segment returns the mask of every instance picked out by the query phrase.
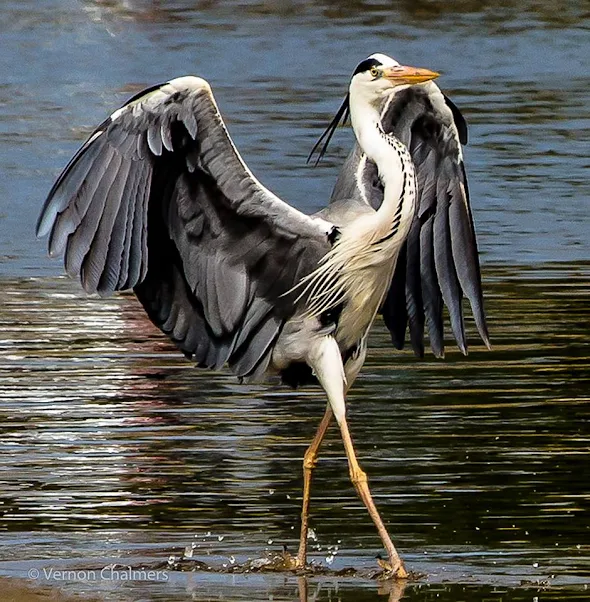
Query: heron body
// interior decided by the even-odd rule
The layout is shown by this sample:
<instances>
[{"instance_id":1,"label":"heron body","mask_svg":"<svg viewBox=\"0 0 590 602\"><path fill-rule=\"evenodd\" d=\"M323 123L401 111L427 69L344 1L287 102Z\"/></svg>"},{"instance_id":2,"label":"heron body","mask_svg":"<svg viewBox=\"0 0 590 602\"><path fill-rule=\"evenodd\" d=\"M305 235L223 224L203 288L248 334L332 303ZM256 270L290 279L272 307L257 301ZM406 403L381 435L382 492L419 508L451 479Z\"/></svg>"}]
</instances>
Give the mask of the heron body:
<instances>
[{"instance_id":1,"label":"heron body","mask_svg":"<svg viewBox=\"0 0 590 602\"><path fill-rule=\"evenodd\" d=\"M218 369L226 365L243 380L263 380L276 374L292 386L318 381L328 395L326 413L304 458L304 485L300 548L294 566L305 566L311 475L324 434L335 416L341 431L353 483L375 523L389 557L389 571L400 578L407 574L373 502L365 475L357 461L346 418L346 395L365 359L368 331L381 310L395 345L401 348L407 327L416 353L422 354L425 323L436 355L442 355L442 305L449 307L452 328L461 349L466 350L461 304L463 293L469 296L481 337L488 342L482 303L479 269L460 143L465 127L459 112L431 81L439 74L427 70L404 67L386 55L376 54L357 65L344 103L325 133L322 156L339 121L349 113L358 144L345 163L328 207L312 217L301 213L268 191L248 169L229 136L208 83L199 77L181 77L141 92L103 122L75 155L51 189L38 222L38 235L50 233L49 254L64 254L67 274L80 279L84 289L104 295L132 287L153 322L198 366Z\"/></svg>"}]
</instances>

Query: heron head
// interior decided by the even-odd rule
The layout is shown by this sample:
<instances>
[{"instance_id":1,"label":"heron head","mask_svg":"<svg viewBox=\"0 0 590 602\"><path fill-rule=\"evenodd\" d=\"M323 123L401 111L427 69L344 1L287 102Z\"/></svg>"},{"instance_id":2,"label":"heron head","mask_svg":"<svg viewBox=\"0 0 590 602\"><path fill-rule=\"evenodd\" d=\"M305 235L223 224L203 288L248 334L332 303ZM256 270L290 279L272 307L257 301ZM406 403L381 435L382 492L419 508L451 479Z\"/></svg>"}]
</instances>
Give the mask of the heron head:
<instances>
[{"instance_id":1,"label":"heron head","mask_svg":"<svg viewBox=\"0 0 590 602\"><path fill-rule=\"evenodd\" d=\"M350 82L350 91L351 97L356 97L372 104L380 103L383 97L396 91L411 85L423 83L436 78L440 74L427 69L401 65L391 57L377 52L364 60L357 65Z\"/></svg>"},{"instance_id":2,"label":"heron head","mask_svg":"<svg viewBox=\"0 0 590 602\"><path fill-rule=\"evenodd\" d=\"M355 109L365 113L367 105L375 111L379 111L382 99L386 96L414 84L419 84L437 78L439 74L429 70L415 67L403 66L389 56L376 52L358 64L353 74L350 82L349 91L333 119L312 149L308 158L308 163L316 151L318 152L316 165L324 155L335 131L340 122L344 123L350 114L352 104Z\"/></svg>"}]
</instances>

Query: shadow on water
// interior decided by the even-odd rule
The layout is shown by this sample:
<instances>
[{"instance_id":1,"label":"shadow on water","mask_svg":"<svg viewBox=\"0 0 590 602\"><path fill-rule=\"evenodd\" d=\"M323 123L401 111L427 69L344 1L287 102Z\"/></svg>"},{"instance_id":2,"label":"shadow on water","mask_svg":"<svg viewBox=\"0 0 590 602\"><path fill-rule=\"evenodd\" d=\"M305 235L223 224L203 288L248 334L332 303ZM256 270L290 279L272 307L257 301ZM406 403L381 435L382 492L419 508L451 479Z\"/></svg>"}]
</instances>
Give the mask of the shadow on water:
<instances>
[{"instance_id":1,"label":"shadow on water","mask_svg":"<svg viewBox=\"0 0 590 602\"><path fill-rule=\"evenodd\" d=\"M300 391L239 385L231 375L194 370L149 323L132 295L103 299L85 298L74 282L63 279L4 279L0 294L1 453L0 458L0 574L25 577L29 570L97 570L113 562L123 567L167 569L167 581L148 585L156 599L181 599L186 587L200 600L215 590L232 599L288 599L297 588L297 577L236 573L239 564L287 546L296 549L301 483L300 460L324 408L323 395L314 389ZM360 456L383 515L410 568L426 576L408 587L403 600L469 599L470 587L480 595L518 586L526 590L511 594L509 600L531 600L530 588L548 588L573 601L590 578L588 539L590 529L587 473L590 361L587 337L589 264L527 268L488 268L485 274L493 352L474 344L467 359L449 346L446 361L416 361L409 352L393 353L383 328L376 328L368 360L350 396L350 420ZM330 432L313 487L311 556L323 573L311 576L306 587L324 592L314 599L330 599L330 595L373 596L378 585L369 579L380 543L350 484L339 437ZM98 580L89 591L125 600L126 588L109 593L112 582ZM79 581L57 583L75 591L82 587ZM128 592L131 600L143 586L136 583ZM338 573L351 566L355 573Z\"/></svg>"}]
</instances>

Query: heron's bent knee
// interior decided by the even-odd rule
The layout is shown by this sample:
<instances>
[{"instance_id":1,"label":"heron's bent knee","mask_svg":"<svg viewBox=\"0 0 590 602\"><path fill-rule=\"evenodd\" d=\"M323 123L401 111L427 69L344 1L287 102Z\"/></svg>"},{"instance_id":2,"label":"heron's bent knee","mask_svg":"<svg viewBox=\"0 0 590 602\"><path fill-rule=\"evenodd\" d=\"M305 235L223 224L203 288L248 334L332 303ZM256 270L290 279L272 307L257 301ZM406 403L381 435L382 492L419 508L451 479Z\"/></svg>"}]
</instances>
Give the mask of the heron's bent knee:
<instances>
[{"instance_id":1,"label":"heron's bent knee","mask_svg":"<svg viewBox=\"0 0 590 602\"><path fill-rule=\"evenodd\" d=\"M303 462L303 466L304 470L311 470L315 468L317 464L317 459L318 455L317 452L308 449L304 455Z\"/></svg>"}]
</instances>

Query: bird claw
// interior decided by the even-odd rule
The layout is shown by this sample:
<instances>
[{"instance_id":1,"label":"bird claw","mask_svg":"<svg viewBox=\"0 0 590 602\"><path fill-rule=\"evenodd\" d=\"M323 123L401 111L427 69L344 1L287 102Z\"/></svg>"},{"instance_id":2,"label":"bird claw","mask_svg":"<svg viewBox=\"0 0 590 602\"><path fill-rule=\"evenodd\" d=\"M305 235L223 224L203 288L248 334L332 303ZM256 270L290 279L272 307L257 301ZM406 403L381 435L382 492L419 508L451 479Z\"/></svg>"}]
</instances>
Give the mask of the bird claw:
<instances>
[{"instance_id":1,"label":"bird claw","mask_svg":"<svg viewBox=\"0 0 590 602\"><path fill-rule=\"evenodd\" d=\"M283 566L284 570L294 570L302 568L298 558L293 556L287 551L286 547L283 547L283 550L281 554Z\"/></svg>"},{"instance_id":2,"label":"bird claw","mask_svg":"<svg viewBox=\"0 0 590 602\"><path fill-rule=\"evenodd\" d=\"M381 579L388 579L403 580L408 579L409 575L404 566L402 561L398 558L395 563L384 559L379 555L376 558L378 564L383 571L383 572L380 576Z\"/></svg>"}]
</instances>

